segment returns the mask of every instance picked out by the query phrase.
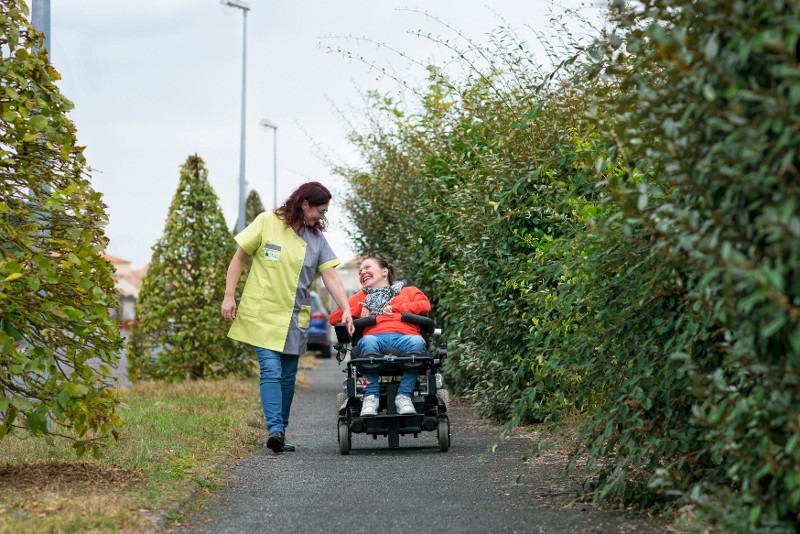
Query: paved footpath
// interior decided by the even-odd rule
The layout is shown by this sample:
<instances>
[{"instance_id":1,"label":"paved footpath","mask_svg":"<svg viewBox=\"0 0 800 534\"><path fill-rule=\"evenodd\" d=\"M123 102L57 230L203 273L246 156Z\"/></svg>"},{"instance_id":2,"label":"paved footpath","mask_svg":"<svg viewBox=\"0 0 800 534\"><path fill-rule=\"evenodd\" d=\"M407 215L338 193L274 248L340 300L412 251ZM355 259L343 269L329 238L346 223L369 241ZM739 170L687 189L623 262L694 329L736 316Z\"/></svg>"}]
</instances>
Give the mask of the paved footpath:
<instances>
[{"instance_id":1,"label":"paved footpath","mask_svg":"<svg viewBox=\"0 0 800 534\"><path fill-rule=\"evenodd\" d=\"M450 407L451 449L440 453L435 432L424 432L416 439L411 436L400 437L400 449L388 450L387 438L353 434L351 455L340 456L336 434L336 398L345 377L335 359L325 360L310 373L311 385L297 392L288 434L298 451L277 455L264 448L232 465L227 486L185 510L185 521L170 531L176 533L248 533L252 532L347 533L567 533L672 532L667 526L618 511L600 510L590 505L568 505L570 480L552 489L549 484L562 461L538 462L525 472L519 484L511 484L530 439L518 435L501 443L493 454L483 456L500 431L499 426L477 418L465 404Z\"/></svg>"}]
</instances>

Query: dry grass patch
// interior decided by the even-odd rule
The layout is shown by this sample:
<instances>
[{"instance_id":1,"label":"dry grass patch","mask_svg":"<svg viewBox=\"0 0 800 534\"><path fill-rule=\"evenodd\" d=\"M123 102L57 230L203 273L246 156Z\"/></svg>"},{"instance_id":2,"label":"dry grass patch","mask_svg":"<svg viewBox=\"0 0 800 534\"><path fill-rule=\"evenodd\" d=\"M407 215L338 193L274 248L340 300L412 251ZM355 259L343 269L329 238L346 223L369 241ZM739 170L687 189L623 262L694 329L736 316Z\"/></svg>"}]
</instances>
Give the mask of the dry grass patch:
<instances>
[{"instance_id":1,"label":"dry grass patch","mask_svg":"<svg viewBox=\"0 0 800 534\"><path fill-rule=\"evenodd\" d=\"M146 482L141 474L133 471L84 463L45 462L2 466L0 470L0 533L23 532L133 532L147 526L147 522L133 505L136 501L143 502L142 491Z\"/></svg>"},{"instance_id":2,"label":"dry grass patch","mask_svg":"<svg viewBox=\"0 0 800 534\"><path fill-rule=\"evenodd\" d=\"M260 408L257 379L229 379L213 381L189 381L171 384L143 383L119 391L124 407L119 411L125 422L121 431L119 443L107 450L101 459L77 458L67 443L59 442L52 446L39 439L23 439L13 436L5 437L0 448L0 532L134 532L151 526L148 516L186 495L189 488L196 483L204 487L215 487L221 484L221 474L214 469L226 457L245 454L263 438L264 431Z\"/></svg>"},{"instance_id":3,"label":"dry grass patch","mask_svg":"<svg viewBox=\"0 0 800 534\"><path fill-rule=\"evenodd\" d=\"M105 452L102 458L78 458L66 442L56 442L52 447L43 440L8 436L0 444L0 534L24 532L74 532L78 533L135 532L150 528L152 518L171 503L183 498L195 484L212 489L223 484L222 474L215 469L225 458L242 456L264 441L265 431L259 396L258 379L229 378L215 381L186 381L178 383L142 383L118 391L124 405L119 412L125 423L120 432L120 441ZM310 382L305 371L315 368L319 361L307 354L299 361L298 388L306 387Z\"/></svg>"}]
</instances>

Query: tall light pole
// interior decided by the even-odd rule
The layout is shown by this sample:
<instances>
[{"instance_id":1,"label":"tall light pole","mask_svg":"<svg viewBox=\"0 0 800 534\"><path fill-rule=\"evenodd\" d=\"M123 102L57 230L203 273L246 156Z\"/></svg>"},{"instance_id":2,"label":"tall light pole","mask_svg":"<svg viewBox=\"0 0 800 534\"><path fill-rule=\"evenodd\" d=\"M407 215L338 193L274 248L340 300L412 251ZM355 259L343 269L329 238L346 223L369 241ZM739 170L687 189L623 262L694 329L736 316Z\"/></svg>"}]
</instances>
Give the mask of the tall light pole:
<instances>
[{"instance_id":1,"label":"tall light pole","mask_svg":"<svg viewBox=\"0 0 800 534\"><path fill-rule=\"evenodd\" d=\"M50 39L50 0L33 0L31 12L31 17L32 25L39 31L45 34L45 38L44 47L45 47L51 60L52 60L51 44Z\"/></svg>"},{"instance_id":2,"label":"tall light pole","mask_svg":"<svg viewBox=\"0 0 800 534\"><path fill-rule=\"evenodd\" d=\"M277 128L279 127L268 119L261 119L260 124L264 129L273 129L273 202L273 209L277 208L278 201L277 190Z\"/></svg>"},{"instance_id":3,"label":"tall light pole","mask_svg":"<svg viewBox=\"0 0 800 534\"><path fill-rule=\"evenodd\" d=\"M250 5L246 2L239 0L221 0L221 4L241 9L243 14L243 49L242 72L241 124L240 149L239 197L238 200L238 210L237 231L240 232L245 228L245 191L246 187L245 172L245 158L246 136L245 120L246 110L246 72L247 42L247 13L250 9Z\"/></svg>"}]
</instances>

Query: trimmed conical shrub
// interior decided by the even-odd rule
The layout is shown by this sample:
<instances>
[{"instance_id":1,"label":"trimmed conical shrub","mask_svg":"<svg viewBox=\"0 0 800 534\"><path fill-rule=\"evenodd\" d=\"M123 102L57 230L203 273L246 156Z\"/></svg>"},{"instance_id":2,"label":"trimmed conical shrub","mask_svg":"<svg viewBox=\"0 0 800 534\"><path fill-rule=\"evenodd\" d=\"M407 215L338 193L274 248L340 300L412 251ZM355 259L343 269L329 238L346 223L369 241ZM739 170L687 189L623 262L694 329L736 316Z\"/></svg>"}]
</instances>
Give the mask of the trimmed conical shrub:
<instances>
[{"instance_id":1,"label":"trimmed conical shrub","mask_svg":"<svg viewBox=\"0 0 800 534\"><path fill-rule=\"evenodd\" d=\"M181 380L189 376L196 378L224 376L232 372L246 372L245 353L241 345L227 338L228 324L221 318L220 307L223 299L227 266L235 250L235 244L227 228L217 197L207 179L208 173L201 158L195 155L189 157L181 169L180 183L168 213L163 235L154 246L152 259L140 293L129 344L129 373L133 379Z\"/></svg>"}]
</instances>

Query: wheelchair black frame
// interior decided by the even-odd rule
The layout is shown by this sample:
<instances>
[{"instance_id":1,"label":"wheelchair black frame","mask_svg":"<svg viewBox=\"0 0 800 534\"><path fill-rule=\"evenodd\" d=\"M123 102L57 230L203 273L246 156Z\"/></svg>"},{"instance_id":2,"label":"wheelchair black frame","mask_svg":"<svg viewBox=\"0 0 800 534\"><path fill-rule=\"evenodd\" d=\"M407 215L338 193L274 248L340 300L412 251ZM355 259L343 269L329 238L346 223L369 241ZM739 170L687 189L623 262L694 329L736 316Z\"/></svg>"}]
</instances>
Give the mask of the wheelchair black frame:
<instances>
[{"instance_id":1,"label":"wheelchair black frame","mask_svg":"<svg viewBox=\"0 0 800 534\"><path fill-rule=\"evenodd\" d=\"M393 349L383 349L380 354L361 354L356 344L363 335L364 328L376 324L375 316L354 320L356 330L351 339L343 322L335 325L337 360L342 363L348 351L352 354L344 371L347 375L343 385L344 391L337 397L338 415L338 435L341 454L350 454L352 433L366 433L376 439L380 435L387 437L390 448L398 448L400 435L413 434L415 438L423 431L437 431L439 449L443 452L449 449L450 443L449 421L444 393L437 388L436 372L441 366L447 350L443 344L435 348L436 354L431 353L431 346L435 331L433 320L427 317L406 313L402 313L402 321L419 325L426 350L419 353L403 353ZM417 414L398 415L395 405L399 378L406 369L420 372L413 401ZM360 412L363 399L363 375L365 371L378 373L382 378L379 399L378 415L361 417ZM388 381L383 377L394 377Z\"/></svg>"}]
</instances>

